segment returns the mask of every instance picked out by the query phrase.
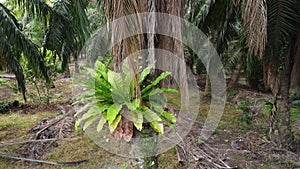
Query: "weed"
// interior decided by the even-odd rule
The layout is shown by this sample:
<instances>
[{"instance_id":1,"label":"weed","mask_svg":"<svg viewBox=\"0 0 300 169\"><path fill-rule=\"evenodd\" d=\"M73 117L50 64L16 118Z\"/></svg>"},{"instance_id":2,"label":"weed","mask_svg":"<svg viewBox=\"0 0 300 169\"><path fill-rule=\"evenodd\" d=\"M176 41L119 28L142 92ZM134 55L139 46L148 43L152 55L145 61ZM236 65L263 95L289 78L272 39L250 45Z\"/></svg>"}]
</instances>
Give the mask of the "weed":
<instances>
[{"instance_id":1,"label":"weed","mask_svg":"<svg viewBox=\"0 0 300 169\"><path fill-rule=\"evenodd\" d=\"M291 120L294 121L298 120L300 117L300 91L295 92L290 98L291 104L290 113L291 111Z\"/></svg>"},{"instance_id":2,"label":"weed","mask_svg":"<svg viewBox=\"0 0 300 169\"><path fill-rule=\"evenodd\" d=\"M118 168L120 169L127 169L128 167L128 165L129 164L125 163Z\"/></svg>"},{"instance_id":3,"label":"weed","mask_svg":"<svg viewBox=\"0 0 300 169\"><path fill-rule=\"evenodd\" d=\"M248 125L251 125L254 118L253 117L251 113L251 111L249 107L252 103L249 101L243 101L245 102L241 102L237 107L237 109L243 111L243 113L238 119L241 123L245 123L244 122Z\"/></svg>"},{"instance_id":4,"label":"weed","mask_svg":"<svg viewBox=\"0 0 300 169\"><path fill-rule=\"evenodd\" d=\"M234 97L238 95L239 91L235 90L231 90L230 92L229 90L229 95L230 97Z\"/></svg>"}]
</instances>

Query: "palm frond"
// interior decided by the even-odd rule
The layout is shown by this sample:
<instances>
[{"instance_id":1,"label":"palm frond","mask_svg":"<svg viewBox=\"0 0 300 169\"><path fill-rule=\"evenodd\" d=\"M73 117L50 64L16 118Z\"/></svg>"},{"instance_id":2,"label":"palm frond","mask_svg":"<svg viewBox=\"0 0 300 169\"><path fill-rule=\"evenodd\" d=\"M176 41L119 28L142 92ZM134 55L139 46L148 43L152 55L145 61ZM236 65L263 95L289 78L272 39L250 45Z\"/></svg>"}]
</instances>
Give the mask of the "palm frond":
<instances>
[{"instance_id":1,"label":"palm frond","mask_svg":"<svg viewBox=\"0 0 300 169\"><path fill-rule=\"evenodd\" d=\"M20 6L24 9L28 11L32 14L37 17L41 17L42 16L46 21L46 16L52 13L52 8L43 0L12 0L16 2L17 2L19 6Z\"/></svg>"},{"instance_id":2,"label":"palm frond","mask_svg":"<svg viewBox=\"0 0 300 169\"><path fill-rule=\"evenodd\" d=\"M237 4L240 5L241 9L242 18L245 32L246 32L247 38L247 44L251 53L255 55L259 55L262 57L265 51L265 49L267 41L267 24L268 26L267 19L267 4L266 0L236 0Z\"/></svg>"},{"instance_id":3,"label":"palm frond","mask_svg":"<svg viewBox=\"0 0 300 169\"><path fill-rule=\"evenodd\" d=\"M90 35L89 25L89 21L87 15L86 16L87 8L87 2L86 2L82 0L72 0L71 3L71 10L72 22L75 27L76 32L79 40L79 42L81 45L82 46L89 37Z\"/></svg>"},{"instance_id":4,"label":"palm frond","mask_svg":"<svg viewBox=\"0 0 300 169\"><path fill-rule=\"evenodd\" d=\"M26 101L25 93L26 91L25 84L25 80L23 70L17 59L14 56L14 54L11 48L8 44L4 42L0 42L0 59L2 55L4 61L8 66L11 72L12 71L16 76L16 77L20 91L21 91L24 99Z\"/></svg>"},{"instance_id":5,"label":"palm frond","mask_svg":"<svg viewBox=\"0 0 300 169\"><path fill-rule=\"evenodd\" d=\"M231 73L236 67L237 64L245 62L245 56L246 52L243 46L241 46L241 44L239 40L234 40L230 42L229 41L229 46L230 46L225 55L226 55L225 69L226 69L227 73Z\"/></svg>"},{"instance_id":6,"label":"palm frond","mask_svg":"<svg viewBox=\"0 0 300 169\"><path fill-rule=\"evenodd\" d=\"M192 18L191 21L196 22L198 27L206 34L212 36L212 40L215 45L217 49L218 53L223 54L227 47L227 41L230 41L235 34L234 28L233 28L237 21L237 11L232 1L221 1L207 0L197 5L199 9L195 9L194 14L193 14L195 18Z\"/></svg>"},{"instance_id":7,"label":"palm frond","mask_svg":"<svg viewBox=\"0 0 300 169\"><path fill-rule=\"evenodd\" d=\"M0 3L0 25L1 29L0 34L0 43L4 42L8 44L13 48L17 55L16 59L17 58L21 58L20 57L22 53L28 60L31 67L34 71L36 76L38 76L38 70L40 70L46 81L49 82L50 80L47 74L46 68L42 57L36 45L35 46L29 38L22 32L17 22L16 23L16 18L12 15L6 7Z\"/></svg>"},{"instance_id":8,"label":"palm frond","mask_svg":"<svg viewBox=\"0 0 300 169\"><path fill-rule=\"evenodd\" d=\"M297 22L299 19L298 9L296 9L297 5L296 6L296 1L292 0L272 0L268 1L268 49L270 53L272 53L271 57L273 57L270 59L278 59L278 56L280 56L280 49L294 36L297 30Z\"/></svg>"},{"instance_id":9,"label":"palm frond","mask_svg":"<svg viewBox=\"0 0 300 169\"><path fill-rule=\"evenodd\" d=\"M84 1L80 0L71 0L69 1L58 1L54 4L53 8L53 12L50 18L50 22L45 35L44 40L43 46L48 49L56 52L62 56L62 67L63 71L66 68L68 60L72 52L74 52L82 47L89 36L89 31L88 29L89 23L88 19L86 15L86 5Z\"/></svg>"},{"instance_id":10,"label":"palm frond","mask_svg":"<svg viewBox=\"0 0 300 169\"><path fill-rule=\"evenodd\" d=\"M215 0L196 1L194 0L187 0L185 7L185 12L184 17L190 22L197 26L204 22L205 20L215 3Z\"/></svg>"}]
</instances>

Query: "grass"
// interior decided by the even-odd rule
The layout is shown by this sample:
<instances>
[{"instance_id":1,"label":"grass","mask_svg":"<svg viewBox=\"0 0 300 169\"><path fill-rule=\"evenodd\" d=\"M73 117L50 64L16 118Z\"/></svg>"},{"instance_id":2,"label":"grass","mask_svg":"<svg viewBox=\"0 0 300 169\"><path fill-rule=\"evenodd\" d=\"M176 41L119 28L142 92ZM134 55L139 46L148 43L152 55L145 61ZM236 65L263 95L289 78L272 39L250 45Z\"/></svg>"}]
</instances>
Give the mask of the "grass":
<instances>
[{"instance_id":1,"label":"grass","mask_svg":"<svg viewBox=\"0 0 300 169\"><path fill-rule=\"evenodd\" d=\"M81 132L75 132L68 137L75 138L75 140L59 142L58 147L54 148L49 153L42 156L43 160L62 162L87 160L90 162L74 167L68 167L73 169L106 168L126 169L137 168L133 167L134 159L125 158L109 153L98 146L83 133ZM44 110L38 110L30 113L23 111L0 115L0 142L6 142L26 140L31 136L27 132L39 122L46 117L51 117L57 115L57 112ZM229 147L230 141L250 130L262 132L261 126L251 125L247 127L238 119L242 114L244 112L238 110L233 106L227 103L221 120L218 127L214 132L215 137L219 138L221 144L225 144ZM273 168L275 169L284 167L289 168L293 166L283 162L278 163L266 161L258 161L247 163L252 160L248 157L242 155L230 157L231 158L236 158L235 164L241 164L242 168L248 163L248 168ZM67 167L48 165L38 165L21 161L8 160L0 158L0 168L18 169L21 168L46 169L52 169L67 168ZM185 168L179 166L175 148L174 148L158 156L159 169ZM52 103L60 104L59 102L63 98L68 98L72 93L69 89L65 89L65 82L56 83L56 89L51 89L53 93L58 93L54 98L50 98ZM210 106L210 101L201 98L199 113L196 120L200 122L205 122ZM179 105L180 96L176 93L168 93L167 98L171 101L175 102ZM3 151L7 151L12 152L19 147L5 147L0 149ZM267 122L262 117L259 117L258 122L264 124ZM229 96L234 97L239 94L237 91L233 91ZM296 116L292 120L297 120L300 118ZM243 101L247 99L240 96ZM197 140L199 144L202 140ZM228 140L227 144L224 140ZM65 90L69 91L67 94Z\"/></svg>"},{"instance_id":2,"label":"grass","mask_svg":"<svg viewBox=\"0 0 300 169\"><path fill-rule=\"evenodd\" d=\"M62 142L57 148L53 149L53 152L48 154L42 158L45 160L54 161L66 162L67 161L77 161L86 160L90 161L86 164L79 165L75 167L71 167L75 169L88 168L94 169L92 168L117 168L125 164L129 163L131 159L120 157L116 155L110 153L97 146L97 145L84 134L84 135L77 133L76 132L75 137L81 136L78 140ZM60 166L47 166L46 168L52 169L61 168Z\"/></svg>"},{"instance_id":3,"label":"grass","mask_svg":"<svg viewBox=\"0 0 300 169\"><path fill-rule=\"evenodd\" d=\"M43 119L47 117L55 115L53 112L41 112L43 113L38 113L30 115L28 115L20 113L14 113L4 114L0 115L0 122L1 120L0 127L0 141L10 141L8 140L15 141L17 137L17 139L25 139L27 136L28 138L27 134L28 130L35 126L35 125Z\"/></svg>"},{"instance_id":4,"label":"grass","mask_svg":"<svg viewBox=\"0 0 300 169\"><path fill-rule=\"evenodd\" d=\"M29 139L30 135L28 132L34 126L43 119L50 116L54 116L56 114L53 112L40 112L33 114L30 115L21 113L22 112L18 112L12 113L12 112L8 114L4 114L0 115L0 141L5 143L6 142L12 142L25 140ZM24 168L24 163L20 162L19 161L19 165L15 165L14 161L9 160L0 158L0 168L6 168L15 169ZM20 147L18 146L10 146L8 147L1 147L1 151L8 152L13 152L13 151L18 149Z\"/></svg>"},{"instance_id":5,"label":"grass","mask_svg":"<svg viewBox=\"0 0 300 169\"><path fill-rule=\"evenodd\" d=\"M50 153L44 155L41 159L44 160L59 162L68 162L75 161L88 160L89 162L81 165L70 167L75 169L88 168L94 169L103 168L124 168L128 169L133 168L134 159L131 159L117 156L106 151L101 148L88 138L88 136L81 132L75 132L68 137L73 138L77 138L69 141L60 141L58 147L52 149ZM26 114L18 112L16 113L11 113L3 115L0 115L0 137L2 142L8 142L26 140L31 136L27 132L39 122L43 119L47 117L51 117L56 115L56 112L36 112L33 114ZM53 169L66 168L61 166L46 165L36 165L32 163L28 163L24 162L5 159L0 158L0 168L4 168L17 169L22 168L45 169ZM175 149L172 149L167 152L159 156L158 160L160 165L159 168L174 168L178 163ZM3 147L0 151L12 152L20 147L14 146L12 147Z\"/></svg>"},{"instance_id":6,"label":"grass","mask_svg":"<svg viewBox=\"0 0 300 169\"><path fill-rule=\"evenodd\" d=\"M173 148L168 151L158 156L158 159L159 169L171 169L178 168L179 165L177 157L177 153L175 148Z\"/></svg>"},{"instance_id":7,"label":"grass","mask_svg":"<svg viewBox=\"0 0 300 169\"><path fill-rule=\"evenodd\" d=\"M42 159L45 160L61 162L70 161L75 161L88 160L89 163L76 167L71 168L109 168L108 165L114 165L114 168L123 165L124 163L128 163L129 159L123 158L109 153L105 151L99 147L94 143L85 135L81 133L76 132L70 137L79 138L71 141L64 141L60 142L58 147L54 148L50 153L43 156ZM35 114L28 115L20 113L13 113L2 115L0 115L0 141L5 142L9 142L25 140L29 139L30 135L29 136L28 131L44 118L49 117L55 116L57 112L35 112ZM43 165L34 165L31 163L25 163L21 161L14 161L0 158L0 168L12 168L10 169L28 168L51 169L62 168L61 166ZM18 148L16 145L12 147L5 147L1 148L1 151L12 152Z\"/></svg>"}]
</instances>

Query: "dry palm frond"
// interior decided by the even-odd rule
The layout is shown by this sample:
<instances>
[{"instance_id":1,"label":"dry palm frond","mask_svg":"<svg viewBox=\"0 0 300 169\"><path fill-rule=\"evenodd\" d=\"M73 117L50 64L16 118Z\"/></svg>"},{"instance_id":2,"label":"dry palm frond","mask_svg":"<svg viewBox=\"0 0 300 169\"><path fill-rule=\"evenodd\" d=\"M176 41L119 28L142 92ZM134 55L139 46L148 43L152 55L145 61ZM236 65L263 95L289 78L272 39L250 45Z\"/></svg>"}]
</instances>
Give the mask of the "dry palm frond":
<instances>
[{"instance_id":1,"label":"dry palm frond","mask_svg":"<svg viewBox=\"0 0 300 169\"><path fill-rule=\"evenodd\" d=\"M244 29L246 33L247 37L247 42L249 49L249 51L255 55L259 55L261 57L263 56L265 49L267 41L267 13L266 0L244 0L242 1L238 0L235 2L241 6L242 16Z\"/></svg>"}]
</instances>

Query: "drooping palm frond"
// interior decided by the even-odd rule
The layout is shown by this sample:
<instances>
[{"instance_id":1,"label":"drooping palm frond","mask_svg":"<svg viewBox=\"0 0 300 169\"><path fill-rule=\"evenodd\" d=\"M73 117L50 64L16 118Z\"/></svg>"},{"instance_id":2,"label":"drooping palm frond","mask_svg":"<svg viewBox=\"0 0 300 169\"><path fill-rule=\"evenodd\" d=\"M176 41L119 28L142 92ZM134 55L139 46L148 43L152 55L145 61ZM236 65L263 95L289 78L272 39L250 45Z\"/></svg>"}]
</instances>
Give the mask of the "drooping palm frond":
<instances>
[{"instance_id":1,"label":"drooping palm frond","mask_svg":"<svg viewBox=\"0 0 300 169\"><path fill-rule=\"evenodd\" d=\"M210 11L212 6L215 4L215 0L207 0L203 1L193 0L189 0L186 2L185 11L185 18L187 19L194 24L198 25L201 21L202 23L208 15Z\"/></svg>"},{"instance_id":2,"label":"drooping palm frond","mask_svg":"<svg viewBox=\"0 0 300 169\"><path fill-rule=\"evenodd\" d=\"M245 65L247 56L250 55L246 44L246 39L245 33L243 29L242 23L239 21L234 27L234 31L236 32L236 36L234 36L232 40L228 41L228 47L224 54L224 58L221 60L223 61L225 70L229 73L232 73L238 64L240 64Z\"/></svg>"},{"instance_id":3,"label":"drooping palm frond","mask_svg":"<svg viewBox=\"0 0 300 169\"><path fill-rule=\"evenodd\" d=\"M227 42L235 35L234 26L237 21L237 11L232 1L218 1L212 0L198 1L190 0L187 9L186 8L187 13L185 16L188 20L196 25L206 34L212 37L212 43L214 43L219 54L223 54L227 46Z\"/></svg>"},{"instance_id":4,"label":"drooping palm frond","mask_svg":"<svg viewBox=\"0 0 300 169\"><path fill-rule=\"evenodd\" d=\"M76 32L76 34L79 40L77 41L80 43L81 47L89 37L90 35L89 22L86 12L87 14L87 7L88 3L86 1L82 0L71 0L71 10L72 24L75 28Z\"/></svg>"},{"instance_id":5,"label":"drooping palm frond","mask_svg":"<svg viewBox=\"0 0 300 169\"><path fill-rule=\"evenodd\" d=\"M65 1L57 1L54 5L52 10L53 12L50 18L50 22L45 35L44 40L43 46L48 49L56 52L62 56L62 67L63 71L66 68L68 60L72 52L78 51L82 47L89 36L89 28L88 30L89 23L88 19L86 15L86 9L87 3L81 0L67 0Z\"/></svg>"},{"instance_id":6,"label":"drooping palm frond","mask_svg":"<svg viewBox=\"0 0 300 169\"><path fill-rule=\"evenodd\" d=\"M280 51L281 49L284 45L285 44L290 41L292 37L296 34L297 28L297 23L299 19L298 9L296 8L297 6L297 1L293 0L269 0L268 3L268 50L270 58L268 59L274 60L278 60L280 55Z\"/></svg>"},{"instance_id":7,"label":"drooping palm frond","mask_svg":"<svg viewBox=\"0 0 300 169\"><path fill-rule=\"evenodd\" d=\"M235 28L238 21L238 17L237 15L238 11L234 8L234 3L233 5L232 1L227 1L224 7L226 12L223 13L222 18L216 33L216 38L215 42L217 49L221 57L228 47L228 41L232 40L233 38L233 37L237 36L236 28Z\"/></svg>"},{"instance_id":8,"label":"drooping palm frond","mask_svg":"<svg viewBox=\"0 0 300 169\"><path fill-rule=\"evenodd\" d=\"M232 73L236 67L237 64L244 63L246 55L245 55L247 51L245 50L244 46L240 46L242 45L240 41L238 40L234 40L229 42L229 48L225 54L226 62L225 60L225 65L224 65L227 72L228 73Z\"/></svg>"},{"instance_id":9,"label":"drooping palm frond","mask_svg":"<svg viewBox=\"0 0 300 169\"><path fill-rule=\"evenodd\" d=\"M32 43L32 42L21 30L19 24L18 24L16 19L5 6L0 3L0 43L5 43L10 46L11 50L15 51L14 52L14 56L17 60L21 57L22 53L28 60L31 68L33 69L36 76L38 75L38 71L40 71L44 77L47 82L49 82L49 78L47 74L46 68L42 57L40 54L38 49L36 45ZM7 51L3 51L3 55L5 56L9 56L11 55L4 53Z\"/></svg>"},{"instance_id":10,"label":"drooping palm frond","mask_svg":"<svg viewBox=\"0 0 300 169\"><path fill-rule=\"evenodd\" d=\"M245 33L246 31L247 39L247 44L251 53L255 55L259 55L262 57L265 51L265 49L267 41L267 24L268 26L267 19L267 4L266 0L236 0L238 6L240 4L242 17Z\"/></svg>"},{"instance_id":11,"label":"drooping palm frond","mask_svg":"<svg viewBox=\"0 0 300 169\"><path fill-rule=\"evenodd\" d=\"M26 91L25 84L25 80L23 70L17 59L14 56L14 54L11 48L8 44L4 42L0 42L0 60L3 60L5 64L6 63L10 70L11 71L16 75L16 77L20 91L21 91L24 99L26 101L25 93Z\"/></svg>"},{"instance_id":12,"label":"drooping palm frond","mask_svg":"<svg viewBox=\"0 0 300 169\"><path fill-rule=\"evenodd\" d=\"M65 69L67 65L68 59L71 53L71 48L73 47L74 43L76 37L74 37L75 35L74 29L75 28L71 27L70 17L69 16L70 10L69 8L70 2L66 1L59 1L54 4L53 9L57 13L53 13L50 18L49 26L48 26L44 40L43 46L49 50L54 51L56 51L61 57L62 55L62 67L63 71ZM68 45L65 44L67 43Z\"/></svg>"},{"instance_id":13,"label":"drooping palm frond","mask_svg":"<svg viewBox=\"0 0 300 169\"><path fill-rule=\"evenodd\" d=\"M83 46L89 35L88 27L89 25L86 15L86 11L87 1L81 0L58 1L54 2L54 8L43 0L13 0L12 4L16 5L18 4L21 9L29 13L31 18L38 19L42 18L47 26L49 21L50 23L48 27L46 37L45 35L43 46L47 46L48 48L61 54L63 61L62 67L65 67L68 60L71 54L75 50L79 50L80 46ZM42 74L48 83L50 80L47 73L43 58L39 51L38 46L33 43L25 34L14 15L4 5L0 3L0 45L1 57L8 65L11 71L15 73L21 90L25 97L25 83L23 71L19 63L21 56L26 58L28 60L29 68L33 70L36 76ZM30 33L30 30L25 31Z\"/></svg>"},{"instance_id":14,"label":"drooping palm frond","mask_svg":"<svg viewBox=\"0 0 300 169\"><path fill-rule=\"evenodd\" d=\"M24 9L28 11L32 14L37 17L41 17L46 20L46 17L50 14L52 13L52 8L43 0L13 0L13 1L18 3L18 5L22 7Z\"/></svg>"}]
</instances>

